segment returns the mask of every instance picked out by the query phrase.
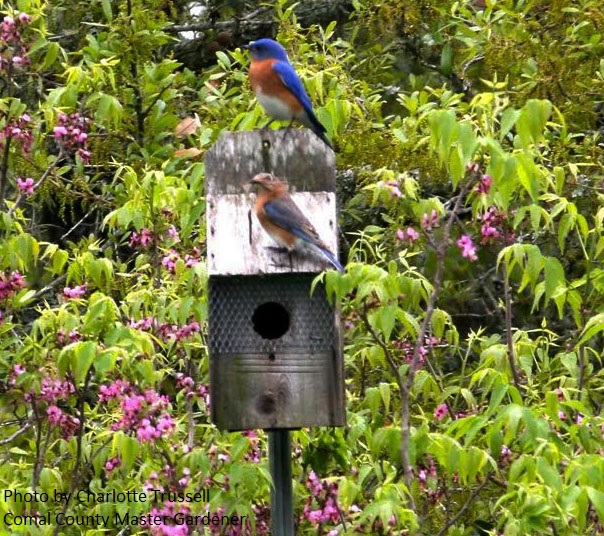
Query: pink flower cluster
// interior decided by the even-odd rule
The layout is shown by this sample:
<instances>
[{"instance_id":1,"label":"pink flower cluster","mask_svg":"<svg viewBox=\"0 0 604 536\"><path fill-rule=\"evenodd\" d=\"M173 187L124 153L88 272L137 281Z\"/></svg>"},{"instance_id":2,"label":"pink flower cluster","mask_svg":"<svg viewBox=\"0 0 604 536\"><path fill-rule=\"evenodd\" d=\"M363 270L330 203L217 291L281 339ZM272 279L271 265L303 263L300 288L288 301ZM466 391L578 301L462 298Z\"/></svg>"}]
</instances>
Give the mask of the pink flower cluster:
<instances>
[{"instance_id":1,"label":"pink flower cluster","mask_svg":"<svg viewBox=\"0 0 604 536\"><path fill-rule=\"evenodd\" d=\"M443 404L438 405L434 412L434 416L436 420L440 421L444 419L448 413L448 409L447 405L443 403Z\"/></svg>"},{"instance_id":2,"label":"pink flower cluster","mask_svg":"<svg viewBox=\"0 0 604 536\"><path fill-rule=\"evenodd\" d=\"M186 398L200 397L204 401L206 408L210 408L210 397L207 385L201 384L196 386L194 379L181 373L177 373L175 376L177 381L177 387L185 392Z\"/></svg>"},{"instance_id":3,"label":"pink flower cluster","mask_svg":"<svg viewBox=\"0 0 604 536\"><path fill-rule=\"evenodd\" d=\"M55 405L50 405L46 411L48 418L49 424L60 429L62 437L67 440L71 437L78 431L80 424L80 420L77 418L64 412L58 407Z\"/></svg>"},{"instance_id":4,"label":"pink flower cluster","mask_svg":"<svg viewBox=\"0 0 604 536\"><path fill-rule=\"evenodd\" d=\"M413 362L414 346L409 340L403 340L399 341L395 341L393 344L396 349L403 351L405 361L409 363ZM422 366L429 352L429 348L437 345L441 341L435 337L426 337L423 345L419 349L419 361L418 365Z\"/></svg>"},{"instance_id":5,"label":"pink flower cluster","mask_svg":"<svg viewBox=\"0 0 604 536\"><path fill-rule=\"evenodd\" d=\"M24 153L27 154L31 152L33 141L33 135L30 129L31 117L25 113L16 119L10 118L0 132L0 148L4 148L4 140L11 139L19 142Z\"/></svg>"},{"instance_id":6,"label":"pink flower cluster","mask_svg":"<svg viewBox=\"0 0 604 536\"><path fill-rule=\"evenodd\" d=\"M488 194L491 186L492 180L491 176L487 174L483 174L480 178L478 184L476 188L476 192L480 194Z\"/></svg>"},{"instance_id":7,"label":"pink flower cluster","mask_svg":"<svg viewBox=\"0 0 604 536\"><path fill-rule=\"evenodd\" d=\"M47 376L42 378L40 385L40 391L35 396L40 399L52 404L60 400L65 400L76 391L75 385L70 380L61 380L58 378L54 378Z\"/></svg>"},{"instance_id":8,"label":"pink flower cluster","mask_svg":"<svg viewBox=\"0 0 604 536\"><path fill-rule=\"evenodd\" d=\"M467 258L473 261L477 260L476 249L470 236L468 235L463 235L457 240L457 245L461 250L462 256Z\"/></svg>"},{"instance_id":9,"label":"pink flower cluster","mask_svg":"<svg viewBox=\"0 0 604 536\"><path fill-rule=\"evenodd\" d=\"M391 197L396 198L401 198L402 196L398 182L394 180L388 180L386 181L379 181L377 184L378 187L387 188Z\"/></svg>"},{"instance_id":10,"label":"pink flower cluster","mask_svg":"<svg viewBox=\"0 0 604 536\"><path fill-rule=\"evenodd\" d=\"M129 246L133 247L139 246L146 247L154 242L154 238L153 232L147 228L141 228L140 234L136 232L132 232L129 242Z\"/></svg>"},{"instance_id":11,"label":"pink flower cluster","mask_svg":"<svg viewBox=\"0 0 604 536\"><path fill-rule=\"evenodd\" d=\"M109 473L118 468L121 466L121 460L120 456L117 456L110 458L106 461L105 466L105 470Z\"/></svg>"},{"instance_id":12,"label":"pink flower cluster","mask_svg":"<svg viewBox=\"0 0 604 536\"><path fill-rule=\"evenodd\" d=\"M0 273L0 299L7 299L9 298L20 289L26 287L26 282L22 275L18 271L14 271L11 273Z\"/></svg>"},{"instance_id":13,"label":"pink flower cluster","mask_svg":"<svg viewBox=\"0 0 604 536\"><path fill-rule=\"evenodd\" d=\"M76 112L69 115L63 114L59 114L59 121L53 130L53 136L59 145L65 152L70 154L75 152L85 164L90 161L91 154L87 147L88 134L87 133L89 119Z\"/></svg>"},{"instance_id":14,"label":"pink flower cluster","mask_svg":"<svg viewBox=\"0 0 604 536\"><path fill-rule=\"evenodd\" d=\"M12 66L21 67L29 64L31 61L27 55L29 51L29 44L24 39L22 33L23 29L28 26L31 21L31 16L23 12L13 17L7 14L0 25L0 55L0 71L10 72Z\"/></svg>"},{"instance_id":15,"label":"pink flower cluster","mask_svg":"<svg viewBox=\"0 0 604 536\"><path fill-rule=\"evenodd\" d=\"M71 299L78 298L82 297L87 291L87 284L83 284L72 288L68 287L64 287L62 294L65 298Z\"/></svg>"},{"instance_id":16,"label":"pink flower cluster","mask_svg":"<svg viewBox=\"0 0 604 536\"><path fill-rule=\"evenodd\" d=\"M433 209L430 214L424 213L422 216L422 220L421 224L423 229L427 231L431 231L434 227L435 228L439 226L439 216L437 210Z\"/></svg>"},{"instance_id":17,"label":"pink flower cluster","mask_svg":"<svg viewBox=\"0 0 604 536\"><path fill-rule=\"evenodd\" d=\"M502 239L504 243L509 244L513 243L516 238L514 231L507 228L507 222L508 218L507 214L501 211L495 207L491 206L487 210L480 218L482 224L481 228L482 242L484 244L491 242L497 239Z\"/></svg>"},{"instance_id":18,"label":"pink flower cluster","mask_svg":"<svg viewBox=\"0 0 604 536\"><path fill-rule=\"evenodd\" d=\"M305 486L312 492L305 505L301 516L302 520L307 520L314 525L322 525L326 523L334 524L339 522L341 519L340 511L337 505L338 487L336 482L332 483L319 479L312 469Z\"/></svg>"},{"instance_id":19,"label":"pink flower cluster","mask_svg":"<svg viewBox=\"0 0 604 536\"><path fill-rule=\"evenodd\" d=\"M76 342L82 339L82 335L75 329L71 330L67 336L62 328L59 328L57 331L56 338L57 344L62 347L63 346L70 343Z\"/></svg>"},{"instance_id":20,"label":"pink flower cluster","mask_svg":"<svg viewBox=\"0 0 604 536\"><path fill-rule=\"evenodd\" d=\"M180 254L176 251L172 249L164 256L161 262L164 267L171 273L175 273L176 265L177 261L181 258ZM199 262L201 253L198 248L194 248L192 254L186 254L184 259L186 268L190 268L194 266Z\"/></svg>"},{"instance_id":21,"label":"pink flower cluster","mask_svg":"<svg viewBox=\"0 0 604 536\"><path fill-rule=\"evenodd\" d=\"M31 178L22 179L17 177L17 187L19 191L23 193L27 196L33 195L34 191L35 181Z\"/></svg>"},{"instance_id":22,"label":"pink flower cluster","mask_svg":"<svg viewBox=\"0 0 604 536\"><path fill-rule=\"evenodd\" d=\"M436 467L433 459L430 456L427 467L420 464L418 467L418 472L417 476L420 486L420 487L424 487L427 483L429 478L436 478L437 474Z\"/></svg>"},{"instance_id":23,"label":"pink flower cluster","mask_svg":"<svg viewBox=\"0 0 604 536\"><path fill-rule=\"evenodd\" d=\"M128 326L141 331L153 331L164 340L173 340L180 341L189 337L196 333L200 332L201 328L200 324L198 322L194 321L179 328L177 325L165 323L161 324L153 317L145 317L139 321L131 320L127 323Z\"/></svg>"},{"instance_id":24,"label":"pink flower cluster","mask_svg":"<svg viewBox=\"0 0 604 536\"><path fill-rule=\"evenodd\" d=\"M167 412L170 405L167 396L159 395L154 389L148 389L141 394L136 387L131 386L129 382L118 379L108 386L102 385L99 390L99 399L103 402L111 402L119 399L119 406L122 412L121 418L111 426L113 430L122 430L135 433L139 441L153 443L158 439L168 436L174 431L175 425L171 416Z\"/></svg>"},{"instance_id":25,"label":"pink flower cluster","mask_svg":"<svg viewBox=\"0 0 604 536\"><path fill-rule=\"evenodd\" d=\"M396 239L401 242L406 241L412 243L417 240L420 236L419 232L418 232L412 227L410 226L405 229L397 229L396 234Z\"/></svg>"},{"instance_id":26,"label":"pink flower cluster","mask_svg":"<svg viewBox=\"0 0 604 536\"><path fill-rule=\"evenodd\" d=\"M160 524L151 527L150 532L153 536L187 536L192 534L192 525L176 525ZM162 508L153 507L150 513L153 516L167 516L161 518L166 519L166 518L173 519L176 514L190 514L190 510L186 505L180 504L176 504L172 502L165 502Z\"/></svg>"},{"instance_id":27,"label":"pink flower cluster","mask_svg":"<svg viewBox=\"0 0 604 536\"><path fill-rule=\"evenodd\" d=\"M241 433L250 440L251 450L244 455L244 459L253 463L259 463L261 459L261 452L259 446L259 439L257 433L253 430L248 430Z\"/></svg>"},{"instance_id":28,"label":"pink flower cluster","mask_svg":"<svg viewBox=\"0 0 604 536\"><path fill-rule=\"evenodd\" d=\"M25 400L29 402L42 402L43 407L47 404L45 412L47 416L49 424L53 427L59 428L63 438L68 439L74 435L78 430L80 426L80 420L66 412L70 396L76 392L75 386L71 381L45 375L41 379L38 393L33 389L24 395ZM16 378L25 372L25 369L18 364L13 368L14 380L11 386L16 385ZM57 405L61 403L63 410Z\"/></svg>"},{"instance_id":29,"label":"pink flower cluster","mask_svg":"<svg viewBox=\"0 0 604 536\"><path fill-rule=\"evenodd\" d=\"M17 378L26 372L26 370L22 365L18 364L17 364L15 365L14 365L9 376L8 382L8 386L12 388L16 386L17 380Z\"/></svg>"},{"instance_id":30,"label":"pink flower cluster","mask_svg":"<svg viewBox=\"0 0 604 536\"><path fill-rule=\"evenodd\" d=\"M135 247L141 246L144 248L156 242L156 238L151 230L147 228L142 228L140 233L132 232L129 242L129 245L134 248ZM172 224L167 231L167 235L171 241L179 241L179 234L177 229ZM176 253L171 251L170 253Z\"/></svg>"}]
</instances>

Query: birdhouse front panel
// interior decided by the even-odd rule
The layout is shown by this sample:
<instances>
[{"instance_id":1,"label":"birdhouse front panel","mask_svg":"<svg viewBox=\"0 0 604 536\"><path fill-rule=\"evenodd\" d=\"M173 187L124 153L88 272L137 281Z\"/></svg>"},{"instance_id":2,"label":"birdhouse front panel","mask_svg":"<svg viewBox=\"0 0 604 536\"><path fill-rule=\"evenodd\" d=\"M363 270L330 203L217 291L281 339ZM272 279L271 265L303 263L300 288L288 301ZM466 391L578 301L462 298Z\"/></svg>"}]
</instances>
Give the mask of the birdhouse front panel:
<instances>
[{"instance_id":1,"label":"birdhouse front panel","mask_svg":"<svg viewBox=\"0 0 604 536\"><path fill-rule=\"evenodd\" d=\"M282 248L264 231L253 211L257 195L251 192L247 194L207 195L208 269L209 275L247 275L267 273L308 272L317 273L330 268L329 262L310 251L295 251L290 254ZM331 251L337 251L337 223L335 194L331 192L298 192L290 194L293 200L315 228L319 235Z\"/></svg>"},{"instance_id":2,"label":"birdhouse front panel","mask_svg":"<svg viewBox=\"0 0 604 536\"><path fill-rule=\"evenodd\" d=\"M323 286L318 285L312 296L310 290L314 275L302 274L284 274L267 276L211 277L209 285L209 345L211 360L211 391L212 419L219 428L233 430L256 428L275 429L289 429L307 426L342 426L345 421L342 360L340 349L340 336L334 308L328 303Z\"/></svg>"}]
</instances>

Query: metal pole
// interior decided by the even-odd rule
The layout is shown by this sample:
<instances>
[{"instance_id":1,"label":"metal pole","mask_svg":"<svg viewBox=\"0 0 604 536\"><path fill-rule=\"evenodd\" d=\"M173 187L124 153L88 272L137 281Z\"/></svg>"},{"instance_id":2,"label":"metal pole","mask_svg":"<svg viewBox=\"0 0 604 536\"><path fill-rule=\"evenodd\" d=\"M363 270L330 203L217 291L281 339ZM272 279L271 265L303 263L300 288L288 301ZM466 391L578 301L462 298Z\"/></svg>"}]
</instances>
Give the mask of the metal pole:
<instances>
[{"instance_id":1,"label":"metal pole","mask_svg":"<svg viewBox=\"0 0 604 536\"><path fill-rule=\"evenodd\" d=\"M291 445L290 432L286 430L268 431L269 449L269 463L273 484L271 491L271 510L272 536L294 536L293 502L291 464Z\"/></svg>"}]
</instances>

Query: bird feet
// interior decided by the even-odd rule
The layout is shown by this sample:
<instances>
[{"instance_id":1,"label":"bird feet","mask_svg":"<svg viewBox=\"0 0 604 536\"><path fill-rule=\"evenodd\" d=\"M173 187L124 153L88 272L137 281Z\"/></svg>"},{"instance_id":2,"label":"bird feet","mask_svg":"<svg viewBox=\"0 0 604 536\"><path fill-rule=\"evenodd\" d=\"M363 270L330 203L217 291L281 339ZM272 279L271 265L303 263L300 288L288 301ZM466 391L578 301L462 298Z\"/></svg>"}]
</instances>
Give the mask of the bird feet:
<instances>
[{"instance_id":1,"label":"bird feet","mask_svg":"<svg viewBox=\"0 0 604 536\"><path fill-rule=\"evenodd\" d=\"M280 254L288 254L289 258L289 263L290 271L293 271L293 265L292 252L287 249L288 248L277 246L266 246L266 249L273 251ZM275 266L282 267L286 266L285 264L275 263L272 264Z\"/></svg>"}]
</instances>

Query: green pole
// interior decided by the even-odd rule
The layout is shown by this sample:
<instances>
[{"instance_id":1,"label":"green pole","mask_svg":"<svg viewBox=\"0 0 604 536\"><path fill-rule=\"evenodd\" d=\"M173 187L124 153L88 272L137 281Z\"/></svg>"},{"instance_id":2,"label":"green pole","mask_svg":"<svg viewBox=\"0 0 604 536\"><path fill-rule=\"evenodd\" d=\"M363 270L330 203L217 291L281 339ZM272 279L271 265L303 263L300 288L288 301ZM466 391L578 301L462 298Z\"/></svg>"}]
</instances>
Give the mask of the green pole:
<instances>
[{"instance_id":1,"label":"green pole","mask_svg":"<svg viewBox=\"0 0 604 536\"><path fill-rule=\"evenodd\" d=\"M269 447L269 462L273 485L271 489L271 512L272 532L273 536L294 536L293 502L291 464L291 439L289 430L268 431Z\"/></svg>"}]
</instances>

